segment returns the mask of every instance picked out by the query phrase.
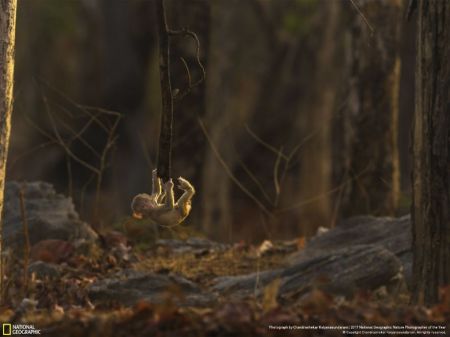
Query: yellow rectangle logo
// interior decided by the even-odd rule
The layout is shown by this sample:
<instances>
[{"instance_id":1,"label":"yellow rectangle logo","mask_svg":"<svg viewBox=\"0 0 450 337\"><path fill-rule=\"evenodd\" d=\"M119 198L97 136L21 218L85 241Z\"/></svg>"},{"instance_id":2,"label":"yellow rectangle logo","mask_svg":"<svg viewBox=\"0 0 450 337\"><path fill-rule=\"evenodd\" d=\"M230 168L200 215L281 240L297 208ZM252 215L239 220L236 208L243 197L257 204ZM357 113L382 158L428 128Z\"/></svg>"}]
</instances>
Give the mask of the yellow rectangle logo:
<instances>
[{"instance_id":1,"label":"yellow rectangle logo","mask_svg":"<svg viewBox=\"0 0 450 337\"><path fill-rule=\"evenodd\" d=\"M12 329L12 324L10 323L3 323L2 326L2 332L4 336L8 336L11 335Z\"/></svg>"}]
</instances>

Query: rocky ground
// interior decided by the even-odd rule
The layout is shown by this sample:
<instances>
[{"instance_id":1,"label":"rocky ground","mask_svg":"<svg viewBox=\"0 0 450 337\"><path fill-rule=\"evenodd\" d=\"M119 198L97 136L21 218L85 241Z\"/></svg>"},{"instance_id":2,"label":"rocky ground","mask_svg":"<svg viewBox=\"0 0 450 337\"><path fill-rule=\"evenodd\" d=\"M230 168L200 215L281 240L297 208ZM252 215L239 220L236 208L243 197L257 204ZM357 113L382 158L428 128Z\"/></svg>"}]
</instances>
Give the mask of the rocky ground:
<instances>
[{"instance_id":1,"label":"rocky ground","mask_svg":"<svg viewBox=\"0 0 450 337\"><path fill-rule=\"evenodd\" d=\"M320 230L319 234L307 241L301 238L286 242L264 242L258 245L239 243L228 245L189 235L182 231L156 233L147 223L127 223L116 231L95 232L79 218L70 199L56 193L50 184L43 183L8 183L6 191L4 233L5 251L3 255L5 266L3 289L4 302L0 312L2 322L33 324L46 336L176 336L285 335L290 333L302 336L341 336L343 331L333 329L282 331L272 328L277 326L334 325L444 324L450 321L450 289L442 289L442 303L432 308L409 307L409 286L411 282L410 220L408 216L397 218L358 217L345 221L332 230ZM24 192L24 209L20 207L19 189Z\"/></svg>"}]
</instances>

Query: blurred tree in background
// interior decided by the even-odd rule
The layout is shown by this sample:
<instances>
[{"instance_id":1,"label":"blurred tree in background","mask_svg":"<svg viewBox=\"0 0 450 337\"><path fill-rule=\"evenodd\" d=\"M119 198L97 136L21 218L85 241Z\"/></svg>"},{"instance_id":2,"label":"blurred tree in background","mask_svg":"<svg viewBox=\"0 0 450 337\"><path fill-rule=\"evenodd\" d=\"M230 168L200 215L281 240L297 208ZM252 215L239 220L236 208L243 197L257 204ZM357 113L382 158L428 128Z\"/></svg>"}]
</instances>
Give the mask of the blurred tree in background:
<instances>
[{"instance_id":1,"label":"blurred tree in background","mask_svg":"<svg viewBox=\"0 0 450 337\"><path fill-rule=\"evenodd\" d=\"M400 177L398 139L400 68L401 64L399 52L400 43L401 1L376 1L366 1L356 10L347 1L345 28L346 91L345 106L341 114L335 116L334 138L338 145L335 151L335 179L338 184L349 181L337 196L338 206L345 217L362 214L394 215L398 205Z\"/></svg>"}]
</instances>

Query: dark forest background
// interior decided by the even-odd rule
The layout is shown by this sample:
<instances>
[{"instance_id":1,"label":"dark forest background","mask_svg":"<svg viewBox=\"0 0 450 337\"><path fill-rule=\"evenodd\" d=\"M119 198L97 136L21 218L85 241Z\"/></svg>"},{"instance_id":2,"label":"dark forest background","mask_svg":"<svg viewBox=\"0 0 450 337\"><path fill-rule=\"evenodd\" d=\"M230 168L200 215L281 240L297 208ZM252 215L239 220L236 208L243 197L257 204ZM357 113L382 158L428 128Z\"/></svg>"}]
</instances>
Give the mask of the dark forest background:
<instances>
[{"instance_id":1,"label":"dark forest background","mask_svg":"<svg viewBox=\"0 0 450 337\"><path fill-rule=\"evenodd\" d=\"M407 1L295 0L166 0L167 16L171 29L187 27L197 34L201 43L201 60L206 69L206 80L183 99L175 102L174 119L173 177L184 176L196 186L193 210L185 224L214 238L228 241L278 239L312 235L320 226L331 227L342 218L357 214L398 215L409 212L411 184L409 150L411 122L414 106L415 23L403 20ZM83 218L100 227L124 222L129 216L132 196L151 189L151 171L156 165L161 105L154 1L141 0L47 0L43 1L19 0L18 11L14 115L7 177L12 180L46 180L56 185L58 191L72 196ZM190 39L180 38L171 42L173 88L184 89L188 80L181 56L186 60L193 80L202 75L195 62L195 45Z\"/></svg>"}]
</instances>

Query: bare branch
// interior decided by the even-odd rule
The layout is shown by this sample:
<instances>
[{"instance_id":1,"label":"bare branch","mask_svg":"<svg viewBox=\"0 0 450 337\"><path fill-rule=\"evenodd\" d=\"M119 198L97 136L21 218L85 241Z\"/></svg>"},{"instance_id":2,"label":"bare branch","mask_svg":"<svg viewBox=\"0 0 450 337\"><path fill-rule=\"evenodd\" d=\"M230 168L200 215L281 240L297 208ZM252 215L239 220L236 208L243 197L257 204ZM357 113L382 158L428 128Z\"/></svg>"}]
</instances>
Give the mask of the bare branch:
<instances>
[{"instance_id":1,"label":"bare branch","mask_svg":"<svg viewBox=\"0 0 450 337\"><path fill-rule=\"evenodd\" d=\"M288 158L285 154L281 153L280 152L280 151L270 144L263 140L251 130L248 126L249 125L245 125L245 128L248 133L258 142L272 152L278 156L280 156L282 159L287 160Z\"/></svg>"},{"instance_id":2,"label":"bare branch","mask_svg":"<svg viewBox=\"0 0 450 337\"><path fill-rule=\"evenodd\" d=\"M370 30L373 35L375 31L368 21L364 14L363 14L361 10L357 5L354 0L349 0L358 13Z\"/></svg>"},{"instance_id":3,"label":"bare branch","mask_svg":"<svg viewBox=\"0 0 450 337\"><path fill-rule=\"evenodd\" d=\"M274 204L275 207L278 203L279 198L281 190L280 186L280 182L278 177L279 175L279 169L281 161L281 155L283 148L284 147L281 147L278 153L280 154L277 157L275 162L273 176L274 182L275 196L273 204Z\"/></svg>"},{"instance_id":4,"label":"bare branch","mask_svg":"<svg viewBox=\"0 0 450 337\"><path fill-rule=\"evenodd\" d=\"M368 166L357 175L348 179L341 184L334 188L321 194L302 201L292 205L275 211L277 213L281 213L293 210L297 208L300 208L304 206L317 201L321 199L326 196L330 195L338 191L339 191L352 181L352 180L356 179L356 180L368 170L370 166Z\"/></svg>"},{"instance_id":5,"label":"bare branch","mask_svg":"<svg viewBox=\"0 0 450 337\"><path fill-rule=\"evenodd\" d=\"M98 158L100 157L100 153L91 145L83 138L80 136L90 127L94 120L92 117L79 131L75 131L69 124L64 122L60 120L61 125L71 132L73 135L67 142L67 146L70 147L73 142L77 140L81 143L87 148Z\"/></svg>"},{"instance_id":6,"label":"bare branch","mask_svg":"<svg viewBox=\"0 0 450 337\"><path fill-rule=\"evenodd\" d=\"M189 37L193 39L196 45L196 61L197 65L201 71L201 78L196 81L197 82L192 83L192 81L190 73L189 68L184 58L181 58L187 72L188 76L188 87L184 91L180 91L174 98L175 100L179 100L186 96L193 88L201 84L205 80L206 76L206 72L204 67L200 59L200 42L198 36L192 31L186 28L179 30L167 30L169 37L175 37L180 36L185 37Z\"/></svg>"},{"instance_id":7,"label":"bare branch","mask_svg":"<svg viewBox=\"0 0 450 337\"><path fill-rule=\"evenodd\" d=\"M72 199L74 198L73 191L73 184L72 169L71 160L70 156L66 154L66 165L68 180L68 196L72 198Z\"/></svg>"},{"instance_id":8,"label":"bare branch","mask_svg":"<svg viewBox=\"0 0 450 337\"><path fill-rule=\"evenodd\" d=\"M249 169L241 159L237 159L239 163L246 173L250 178L256 185L257 186L267 202L270 204L272 204L273 203L269 196L265 190L262 184L257 178Z\"/></svg>"},{"instance_id":9,"label":"bare branch","mask_svg":"<svg viewBox=\"0 0 450 337\"><path fill-rule=\"evenodd\" d=\"M192 80L190 72L188 65L186 61L183 57L180 57L180 59L182 62L185 68L187 74L187 78L189 87L193 86L192 85Z\"/></svg>"},{"instance_id":10,"label":"bare branch","mask_svg":"<svg viewBox=\"0 0 450 337\"><path fill-rule=\"evenodd\" d=\"M50 110L47 99L44 95L43 99L46 107L46 111L48 115L51 125L54 134L59 144L72 159L93 172L97 174L100 174L99 170L95 167L90 164L77 156L72 151L66 144L62 138L57 128L53 117L50 111Z\"/></svg>"},{"instance_id":11,"label":"bare branch","mask_svg":"<svg viewBox=\"0 0 450 337\"><path fill-rule=\"evenodd\" d=\"M261 210L268 216L272 216L271 212L259 201L257 197L256 197L244 186L239 181L232 172L232 171L229 167L212 141L210 137L202 120L199 117L198 120L199 124L212 150L216 157L219 161L230 178L249 198L254 201Z\"/></svg>"},{"instance_id":12,"label":"bare branch","mask_svg":"<svg viewBox=\"0 0 450 337\"><path fill-rule=\"evenodd\" d=\"M21 186L19 189L19 195L20 211L23 225L24 243L24 296L27 296L29 281L29 277L28 269L30 254L30 243L28 227L28 220L25 207L24 194L23 189Z\"/></svg>"},{"instance_id":13,"label":"bare branch","mask_svg":"<svg viewBox=\"0 0 450 337\"><path fill-rule=\"evenodd\" d=\"M56 93L65 100L85 114L93 118L97 125L99 126L107 133L109 132L109 128L99 119L88 110L95 110L107 115L111 115L122 118L122 114L118 112L101 108L84 105L78 103L73 100L63 92L54 87L50 84L43 80L40 80L44 85ZM61 108L65 109L67 113L69 111L63 107Z\"/></svg>"},{"instance_id":14,"label":"bare branch","mask_svg":"<svg viewBox=\"0 0 450 337\"><path fill-rule=\"evenodd\" d=\"M13 168L14 168L17 163L18 162L29 155L39 150L44 149L49 146L57 144L57 140L50 140L46 142L44 142L28 150L21 153L14 158L10 159L8 163L9 170Z\"/></svg>"}]
</instances>

